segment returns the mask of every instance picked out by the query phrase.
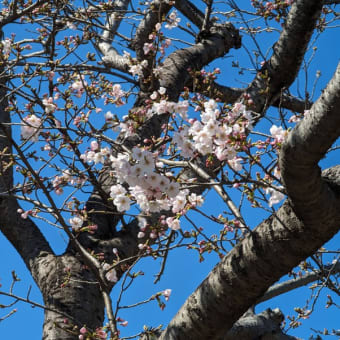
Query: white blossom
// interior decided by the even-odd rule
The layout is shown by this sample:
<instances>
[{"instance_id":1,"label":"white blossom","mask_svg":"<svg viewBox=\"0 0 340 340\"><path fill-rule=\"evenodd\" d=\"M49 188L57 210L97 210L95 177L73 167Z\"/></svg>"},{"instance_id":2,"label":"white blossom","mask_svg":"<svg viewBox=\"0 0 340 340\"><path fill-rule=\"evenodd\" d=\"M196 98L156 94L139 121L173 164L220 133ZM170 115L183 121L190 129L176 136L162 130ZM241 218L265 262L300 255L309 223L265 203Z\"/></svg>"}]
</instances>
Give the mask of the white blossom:
<instances>
[{"instance_id":1,"label":"white blossom","mask_svg":"<svg viewBox=\"0 0 340 340\"><path fill-rule=\"evenodd\" d=\"M23 124L21 127L21 135L24 140L38 141L39 135L40 127L42 123L40 118L39 118L33 114L33 115L26 116L23 120Z\"/></svg>"},{"instance_id":2,"label":"white blossom","mask_svg":"<svg viewBox=\"0 0 340 340\"><path fill-rule=\"evenodd\" d=\"M74 217L69 219L69 222L73 229L76 230L80 229L82 227L83 221L82 217L78 216L76 216Z\"/></svg>"},{"instance_id":3,"label":"white blossom","mask_svg":"<svg viewBox=\"0 0 340 340\"><path fill-rule=\"evenodd\" d=\"M268 194L270 195L269 202L270 203L268 203L270 207L275 204L279 203L280 201L284 199L285 195L283 194L279 191L273 188L270 187L266 189L266 193L268 196ZM279 189L283 189L283 187L281 186L277 188Z\"/></svg>"}]
</instances>

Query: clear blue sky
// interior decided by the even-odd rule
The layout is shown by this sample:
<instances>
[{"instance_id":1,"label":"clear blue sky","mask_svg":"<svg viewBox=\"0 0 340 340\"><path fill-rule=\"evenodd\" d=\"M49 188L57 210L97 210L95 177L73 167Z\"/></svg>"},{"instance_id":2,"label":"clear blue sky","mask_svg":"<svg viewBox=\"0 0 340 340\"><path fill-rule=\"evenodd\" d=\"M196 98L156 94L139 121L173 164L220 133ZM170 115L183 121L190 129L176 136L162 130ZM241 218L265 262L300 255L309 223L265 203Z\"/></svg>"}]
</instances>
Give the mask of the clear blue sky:
<instances>
[{"instance_id":1,"label":"clear blue sky","mask_svg":"<svg viewBox=\"0 0 340 340\"><path fill-rule=\"evenodd\" d=\"M122 305L132 304L147 299L157 292L168 288L172 289L172 294L164 312L159 309L157 302L153 301L146 305L129 310L122 311L119 316L129 321L129 326L122 330L122 335L131 335L142 330L143 325L156 327L160 324L166 325L189 295L208 274L218 260L217 255L206 256L204 263L199 263L196 252L182 249L170 254L166 271L158 285L152 285L153 277L158 272L160 265L160 260L145 259L141 261L135 269L144 271L145 275L139 277L123 298ZM21 280L15 284L14 294L25 297L31 285L32 287L30 298L42 304L41 296L23 262L8 241L0 233L0 282L4 291L8 291L11 280L11 271L15 271ZM339 60L340 53L340 46L337 42L340 33L338 28L332 28L323 33L315 44L318 48L309 69L310 79L307 86L311 89L317 69L322 71L317 86L315 99L331 77ZM35 308L23 303L19 303L14 306L18 311L0 324L0 337L4 339L41 339L41 330L43 319L43 312L39 308ZM323 290L316 306L316 311L309 320L305 320L300 328L291 331L290 334L307 339L312 333L310 329L339 328L340 313L337 309L326 310L324 306L326 301L325 294L329 291ZM214 62L213 66L221 67L222 73L219 81L229 86L243 87L253 76L246 72L244 76L239 75L237 69L232 67L232 61L239 61L240 65L249 66L249 57L243 48L237 51L231 50L229 57ZM278 307L287 315L294 315L293 307L303 307L310 293L308 289L302 288L279 297L257 307L257 312L269 307L273 308ZM59 231L51 230L45 225L41 225L42 230L58 254L65 248L65 238ZM264 215L261 211L249 208L246 214L247 224L254 226L263 219ZM208 195L205 205L206 211L211 212L223 209L222 202L216 203L218 199L212 195ZM265 53L279 34L273 34L272 38L258 37L260 43ZM339 158L336 153L331 153L322 163L322 168L337 164ZM244 37L243 42L251 53L256 48L248 37ZM337 237L329 243L329 249L338 249L339 238ZM23 26L15 28L18 40L24 34L22 30ZM264 122L259 128L268 134L270 125ZM0 304L5 304L14 300L0 296ZM11 310L0 310L0 318ZM169 35L184 38L177 33L171 31ZM117 296L117 288L112 295L114 303ZM296 94L296 83L292 87L292 93ZM276 112L272 109L271 114L276 116ZM303 73L299 80L303 82Z\"/></svg>"}]
</instances>

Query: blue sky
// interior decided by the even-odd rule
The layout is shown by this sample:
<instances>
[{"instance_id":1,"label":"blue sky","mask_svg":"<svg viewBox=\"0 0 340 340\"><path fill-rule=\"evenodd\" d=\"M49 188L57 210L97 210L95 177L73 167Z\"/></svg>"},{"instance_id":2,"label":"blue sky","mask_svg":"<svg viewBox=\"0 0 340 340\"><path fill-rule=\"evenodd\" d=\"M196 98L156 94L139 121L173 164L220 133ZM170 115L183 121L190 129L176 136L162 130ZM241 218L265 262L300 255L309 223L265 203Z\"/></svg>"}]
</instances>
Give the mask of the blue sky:
<instances>
[{"instance_id":1,"label":"blue sky","mask_svg":"<svg viewBox=\"0 0 340 340\"><path fill-rule=\"evenodd\" d=\"M172 294L163 312L159 308L155 300L146 305L131 309L121 311L120 317L129 321L129 326L122 330L122 335L130 335L140 332L144 325L156 327L161 324L166 325L191 293L208 274L218 260L215 254L206 257L204 262L199 263L197 253L182 248L170 254L166 271L160 282L156 285L152 285L153 277L158 272L161 260L144 259L136 266L135 271L142 270L146 275L139 276L128 291L123 297L122 305L128 305L147 299L157 292L168 288L172 289ZM321 76L317 83L314 100L331 77L339 60L340 45L336 43L339 36L339 28L332 28L321 34L313 46L318 47L308 72L310 76L307 86L311 92L317 70L321 70ZM8 291L11 280L11 271L15 271L21 280L15 284L14 293L25 298L31 285L30 298L34 301L42 303L40 294L21 259L6 239L0 233L0 255L2 259L0 267L0 282L4 291ZM23 303L19 303L14 306L17 310L12 316L0 323L0 333L4 338L19 339L23 338L32 339L40 339L43 319L43 312L39 308L35 308ZM326 302L326 296L329 292L324 289L321 293L316 307L316 311L309 320L303 320L303 326L289 333L307 339L312 333L310 329L339 328L337 321L340 316L339 311L335 309L326 310L324 307ZM241 66L249 66L249 56L242 47L240 50L232 50L226 58L215 61L212 65L221 68L222 73L218 81L229 86L244 87L247 82L252 79L252 72L246 72L241 76L237 68L232 67L232 61L238 61ZM260 305L256 307L257 312L269 307L273 308L278 307L287 315L294 315L293 307L303 307L310 295L310 291L304 287ZM47 225L39 225L57 253L61 253L66 245L65 236L58 230L51 230ZM256 225L266 216L263 212L249 208L246 212L247 223L252 226ZM208 194L204 208L209 212L223 209L222 202L216 203L217 197ZM269 51L278 34L274 33L268 37L260 35L258 39L264 52ZM339 158L335 151L325 158L321 164L323 168L337 164ZM249 37L244 36L243 43L251 53L256 48ZM269 134L270 123L265 121L256 128ZM338 249L339 237L329 242L329 249ZM186 35L179 35L178 31L170 31L169 36L185 39ZM0 296L0 303L5 304L14 300ZM119 283L113 294L113 300L115 304L120 285ZM0 318L8 313L11 309L0 309ZM303 89L304 75L301 71L299 87ZM297 94L297 82L291 88L292 94ZM277 117L276 109L271 109L270 116ZM24 33L15 28L18 38ZM307 53L306 60L311 56L312 49ZM197 223L206 223L204 220Z\"/></svg>"}]
</instances>

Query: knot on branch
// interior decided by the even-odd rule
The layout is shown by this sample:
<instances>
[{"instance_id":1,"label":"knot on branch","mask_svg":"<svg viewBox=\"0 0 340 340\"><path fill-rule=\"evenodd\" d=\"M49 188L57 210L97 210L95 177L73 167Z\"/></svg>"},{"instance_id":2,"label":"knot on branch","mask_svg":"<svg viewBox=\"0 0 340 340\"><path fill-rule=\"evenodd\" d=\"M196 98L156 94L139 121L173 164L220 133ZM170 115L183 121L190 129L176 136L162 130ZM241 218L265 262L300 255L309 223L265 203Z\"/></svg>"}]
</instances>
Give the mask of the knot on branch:
<instances>
[{"instance_id":1,"label":"knot on branch","mask_svg":"<svg viewBox=\"0 0 340 340\"><path fill-rule=\"evenodd\" d=\"M328 185L332 190L336 196L340 197L340 165L338 165L331 168L322 171L322 178Z\"/></svg>"},{"instance_id":2,"label":"knot on branch","mask_svg":"<svg viewBox=\"0 0 340 340\"><path fill-rule=\"evenodd\" d=\"M225 53L232 47L236 49L241 48L241 37L239 33L239 30L234 27L230 22L225 22L227 23L221 24L216 23L208 28L208 29L200 31L196 38L196 43L204 43L208 40L221 39L224 41Z\"/></svg>"}]
</instances>

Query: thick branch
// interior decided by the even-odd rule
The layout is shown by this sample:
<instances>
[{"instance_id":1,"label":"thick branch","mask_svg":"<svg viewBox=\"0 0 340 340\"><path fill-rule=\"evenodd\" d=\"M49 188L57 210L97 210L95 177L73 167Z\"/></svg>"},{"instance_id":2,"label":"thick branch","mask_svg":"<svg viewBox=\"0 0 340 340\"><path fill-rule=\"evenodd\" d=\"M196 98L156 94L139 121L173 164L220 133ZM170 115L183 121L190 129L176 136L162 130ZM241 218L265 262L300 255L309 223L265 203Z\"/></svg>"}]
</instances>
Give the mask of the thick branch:
<instances>
[{"instance_id":1,"label":"thick branch","mask_svg":"<svg viewBox=\"0 0 340 340\"><path fill-rule=\"evenodd\" d=\"M41 258L48 254L52 254L53 252L48 243L38 228L31 219L22 219L20 215L17 211L20 208L15 198L6 196L13 187L13 170L10 157L5 155L11 153L11 147L10 138L0 134L0 150L3 154L1 158L0 171L1 171L0 182L0 192L5 194L0 197L0 230L12 244L20 255L35 279L38 279L37 265ZM6 91L3 82L0 86L0 98L2 99L0 103L0 124L10 124L10 113L6 110L7 104ZM8 127L8 132L10 135L10 130Z\"/></svg>"},{"instance_id":2,"label":"thick branch","mask_svg":"<svg viewBox=\"0 0 340 340\"><path fill-rule=\"evenodd\" d=\"M204 13L203 13L193 4L189 1L185 0L177 0L175 3L175 7L193 23L199 28L201 28L203 24L204 20Z\"/></svg>"},{"instance_id":3,"label":"thick branch","mask_svg":"<svg viewBox=\"0 0 340 340\"><path fill-rule=\"evenodd\" d=\"M112 45L113 40L116 33L128 7L130 0L120 0L115 2L115 7L112 13L108 16L104 31L97 46L99 50L103 55L102 59L104 63L109 64L109 66L114 68L123 72L127 72L129 67L129 60L123 56L119 55Z\"/></svg>"},{"instance_id":4,"label":"thick branch","mask_svg":"<svg viewBox=\"0 0 340 340\"><path fill-rule=\"evenodd\" d=\"M340 116L338 110L340 103L340 63L332 79L320 97L313 105L308 115L289 135L282 148L280 156L280 167L284 184L288 195L291 200L294 210L301 219L312 228L318 229L325 223L331 223L338 215L338 206L337 193L330 191L329 186L320 176L320 169L317 164L340 134Z\"/></svg>"},{"instance_id":5,"label":"thick branch","mask_svg":"<svg viewBox=\"0 0 340 340\"><path fill-rule=\"evenodd\" d=\"M221 340L240 340L238 339L246 340L263 339L263 336L269 335L271 337L267 339L275 339L290 340L297 339L288 335L284 334L281 329L281 324L284 319L282 312L278 309L273 310L269 309L259 314L253 315L247 314L237 321L227 335L221 338Z\"/></svg>"},{"instance_id":6,"label":"thick branch","mask_svg":"<svg viewBox=\"0 0 340 340\"><path fill-rule=\"evenodd\" d=\"M222 85L215 82L210 82L206 84L198 79L197 82L195 79L195 87L193 84L189 84L189 87L195 92L201 93L208 97L213 98L217 98L221 99L225 103L235 103L247 89L234 88ZM311 105L312 104L293 96L283 93L280 97L275 100L271 105L282 108L301 113L310 108Z\"/></svg>"},{"instance_id":7,"label":"thick branch","mask_svg":"<svg viewBox=\"0 0 340 340\"><path fill-rule=\"evenodd\" d=\"M252 109L256 112L260 113L259 119L264 115L265 109L278 99L282 90L289 87L295 79L298 72L309 42L322 8L322 2L318 0L296 0L293 4L287 18L284 28L278 40L273 47L273 54L269 60L263 66L245 92L249 94L254 102Z\"/></svg>"},{"instance_id":8,"label":"thick branch","mask_svg":"<svg viewBox=\"0 0 340 340\"><path fill-rule=\"evenodd\" d=\"M141 21L136 31L134 40L131 43L132 48L136 51L137 56L139 60L143 60L145 56L143 49L144 43L149 40L149 35L154 29L156 24L162 22L162 18L167 15L172 6L168 4L163 0L154 1L150 9L145 16Z\"/></svg>"},{"instance_id":9,"label":"thick branch","mask_svg":"<svg viewBox=\"0 0 340 340\"><path fill-rule=\"evenodd\" d=\"M340 215L330 223L322 224L323 230L313 230L303 224L296 216L287 201L278 211L276 216L272 216L261 224L241 242L220 262L187 300L170 323L159 340L185 340L191 340L199 338L217 339L225 334L250 306L255 304L258 298L276 281L306 258L312 254L336 233L340 224Z\"/></svg>"},{"instance_id":10,"label":"thick branch","mask_svg":"<svg viewBox=\"0 0 340 340\"><path fill-rule=\"evenodd\" d=\"M188 69L195 70L199 70L204 66L216 59L223 56L232 48L240 48L241 44L241 38L237 30L229 22L224 25L211 27L209 37L203 40L194 46L184 49L177 50L173 53L164 61L164 65L162 69L162 76L160 80L160 85L166 88L170 100L177 100L179 94L190 77Z\"/></svg>"}]
</instances>

